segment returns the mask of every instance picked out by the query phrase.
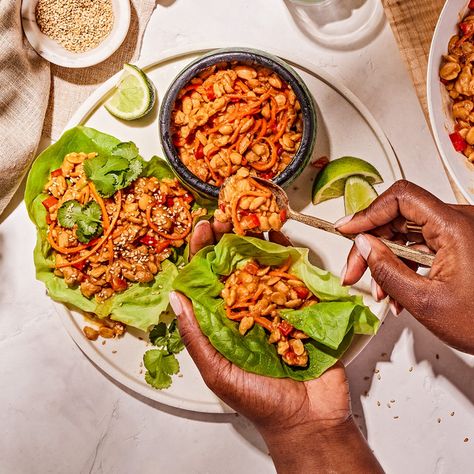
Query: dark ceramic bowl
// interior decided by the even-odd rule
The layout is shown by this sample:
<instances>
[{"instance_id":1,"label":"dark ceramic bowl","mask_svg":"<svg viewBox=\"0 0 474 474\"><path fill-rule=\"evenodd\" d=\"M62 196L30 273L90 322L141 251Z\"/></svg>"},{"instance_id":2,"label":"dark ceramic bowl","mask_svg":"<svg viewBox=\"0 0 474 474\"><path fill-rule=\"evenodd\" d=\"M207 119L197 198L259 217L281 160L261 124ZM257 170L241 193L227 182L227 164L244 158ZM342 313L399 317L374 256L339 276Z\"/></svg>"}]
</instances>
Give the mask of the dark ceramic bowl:
<instances>
[{"instance_id":1,"label":"dark ceramic bowl","mask_svg":"<svg viewBox=\"0 0 474 474\"><path fill-rule=\"evenodd\" d=\"M218 199L219 187L208 184L197 177L183 164L173 143L170 128L172 113L178 93L188 82L202 71L217 63L236 61L243 64L264 66L272 70L291 86L301 106L303 125L303 132L300 145L290 164L272 180L277 184L284 187L289 185L303 170L311 157L315 142L317 122L314 104L311 94L301 78L290 66L280 59L262 51L242 48L232 48L215 50L190 63L185 69L178 74L167 91L162 101L159 118L159 123L161 142L169 163L180 180L191 189L201 195L206 197Z\"/></svg>"}]
</instances>

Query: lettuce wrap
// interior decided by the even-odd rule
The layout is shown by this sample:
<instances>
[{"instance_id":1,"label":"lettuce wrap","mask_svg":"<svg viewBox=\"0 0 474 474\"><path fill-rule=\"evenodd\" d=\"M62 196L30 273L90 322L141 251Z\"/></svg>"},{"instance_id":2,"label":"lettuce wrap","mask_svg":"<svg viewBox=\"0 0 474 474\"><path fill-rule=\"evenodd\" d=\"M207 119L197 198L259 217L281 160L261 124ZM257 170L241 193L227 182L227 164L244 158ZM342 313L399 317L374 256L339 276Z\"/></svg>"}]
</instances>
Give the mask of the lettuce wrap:
<instances>
[{"instance_id":1,"label":"lettuce wrap","mask_svg":"<svg viewBox=\"0 0 474 474\"><path fill-rule=\"evenodd\" d=\"M178 273L177 266L169 259L162 262L161 269L151 282L132 285L122 293L118 293L102 303L98 303L83 296L79 288L69 288L62 278L54 275L52 265L54 264L53 253L46 237L48 226L46 222L46 211L42 202L48 195L43 192L44 188L49 179L50 172L60 167L66 154L73 152L96 152L101 156L108 159L112 157L112 152L121 142L117 138L83 126L79 126L65 132L59 140L41 153L34 162L28 176L25 193L25 201L28 213L37 228L37 242L34 251L34 260L37 278L45 283L49 296L56 301L71 305L83 311L93 313L100 317L109 316L113 319L145 331L151 326L158 323L160 314L167 309L169 303L168 296L172 282ZM159 179L175 177L167 163L158 157L154 157L148 162L143 162L142 176L154 176ZM173 253L175 260L182 261L184 260L179 250Z\"/></svg>"},{"instance_id":2,"label":"lettuce wrap","mask_svg":"<svg viewBox=\"0 0 474 474\"><path fill-rule=\"evenodd\" d=\"M192 302L196 317L203 332L209 339L212 345L226 358L244 370L258 374L280 378L287 377L301 381L317 378L340 359L355 334L375 334L379 325L379 320L363 303L362 296L350 296L348 288L341 286L337 277L310 264L307 249L286 247L256 238L226 234L217 245L207 247L198 252L189 264L180 271L173 284L173 288L185 294ZM224 300L219 296L224 286L219 277L229 275L236 269L244 266L250 258L265 266L279 266L286 262L289 256L292 262L289 272L298 276L313 294L319 298L320 303L298 310L282 310L279 315L311 338L304 344L309 356L308 367L295 367L286 365L277 353L275 345L268 343L268 335L262 327L256 325L244 336L239 335L238 323L226 318Z\"/></svg>"}]
</instances>

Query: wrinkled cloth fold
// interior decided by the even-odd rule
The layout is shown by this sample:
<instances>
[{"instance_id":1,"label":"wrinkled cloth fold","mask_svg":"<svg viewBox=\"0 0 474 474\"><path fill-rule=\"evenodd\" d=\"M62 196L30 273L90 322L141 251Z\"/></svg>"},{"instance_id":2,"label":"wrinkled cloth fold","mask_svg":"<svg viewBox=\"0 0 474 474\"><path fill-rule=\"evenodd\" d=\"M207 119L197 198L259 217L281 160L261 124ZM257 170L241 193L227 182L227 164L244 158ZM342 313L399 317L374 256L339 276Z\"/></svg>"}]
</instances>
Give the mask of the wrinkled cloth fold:
<instances>
[{"instance_id":1,"label":"wrinkled cloth fold","mask_svg":"<svg viewBox=\"0 0 474 474\"><path fill-rule=\"evenodd\" d=\"M131 0L131 21L128 33L122 45L112 56L96 66L86 68L70 69L50 64L37 55L24 36L21 24L21 0L0 0L0 136L3 146L3 152L0 156L0 215L14 194L35 155L41 137L57 140L75 111L94 90L114 74L122 69L124 63L135 61L139 55L143 33L156 4L156 0Z\"/></svg>"},{"instance_id":2,"label":"wrinkled cloth fold","mask_svg":"<svg viewBox=\"0 0 474 474\"><path fill-rule=\"evenodd\" d=\"M24 37L21 24L21 0L0 0L0 136L2 143L2 152L0 156L0 215L16 191L34 156L41 136L42 127L48 102L50 83L50 70L49 63L39 57Z\"/></svg>"}]
</instances>

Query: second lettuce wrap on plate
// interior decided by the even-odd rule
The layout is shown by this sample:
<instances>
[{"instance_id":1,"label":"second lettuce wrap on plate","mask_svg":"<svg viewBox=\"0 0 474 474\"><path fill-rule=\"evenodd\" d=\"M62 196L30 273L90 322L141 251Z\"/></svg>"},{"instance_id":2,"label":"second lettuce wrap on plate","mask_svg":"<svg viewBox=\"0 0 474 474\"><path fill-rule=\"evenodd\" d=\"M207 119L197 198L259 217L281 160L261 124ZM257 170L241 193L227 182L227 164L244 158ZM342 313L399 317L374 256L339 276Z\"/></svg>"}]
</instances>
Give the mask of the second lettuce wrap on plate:
<instances>
[{"instance_id":1,"label":"second lettuce wrap on plate","mask_svg":"<svg viewBox=\"0 0 474 474\"><path fill-rule=\"evenodd\" d=\"M288 377L300 381L310 380L318 377L339 360L350 344L354 334L372 335L378 330L379 320L363 302L362 297L350 295L347 287L341 286L337 277L309 263L307 249L286 247L256 238L226 234L217 245L203 248L174 280L173 287L187 296L192 302L196 317L203 332L218 351L230 361L243 369L257 374L280 378ZM256 325L244 336L239 333L238 323L226 317L224 301L220 295L224 285L221 278L244 266L250 260L255 260L261 265L280 266L290 258L292 263L288 271L300 278L320 302L299 310L285 310L280 313L281 317L310 337L304 345L309 355L308 367L296 367L285 364L277 353L276 347L268 342L267 334L263 328Z\"/></svg>"}]
</instances>

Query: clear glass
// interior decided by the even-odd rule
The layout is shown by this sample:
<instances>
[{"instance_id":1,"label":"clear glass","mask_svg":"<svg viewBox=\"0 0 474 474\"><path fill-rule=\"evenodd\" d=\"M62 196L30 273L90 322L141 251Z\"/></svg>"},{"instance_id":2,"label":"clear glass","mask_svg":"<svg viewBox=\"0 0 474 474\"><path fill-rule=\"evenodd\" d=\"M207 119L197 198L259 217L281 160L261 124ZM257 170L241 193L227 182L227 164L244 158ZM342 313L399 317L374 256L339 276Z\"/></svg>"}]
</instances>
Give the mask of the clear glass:
<instances>
[{"instance_id":1,"label":"clear glass","mask_svg":"<svg viewBox=\"0 0 474 474\"><path fill-rule=\"evenodd\" d=\"M383 24L384 14L380 0L284 0L296 24L307 36L324 45L336 49L353 49L361 47L371 41Z\"/></svg>"}]
</instances>

